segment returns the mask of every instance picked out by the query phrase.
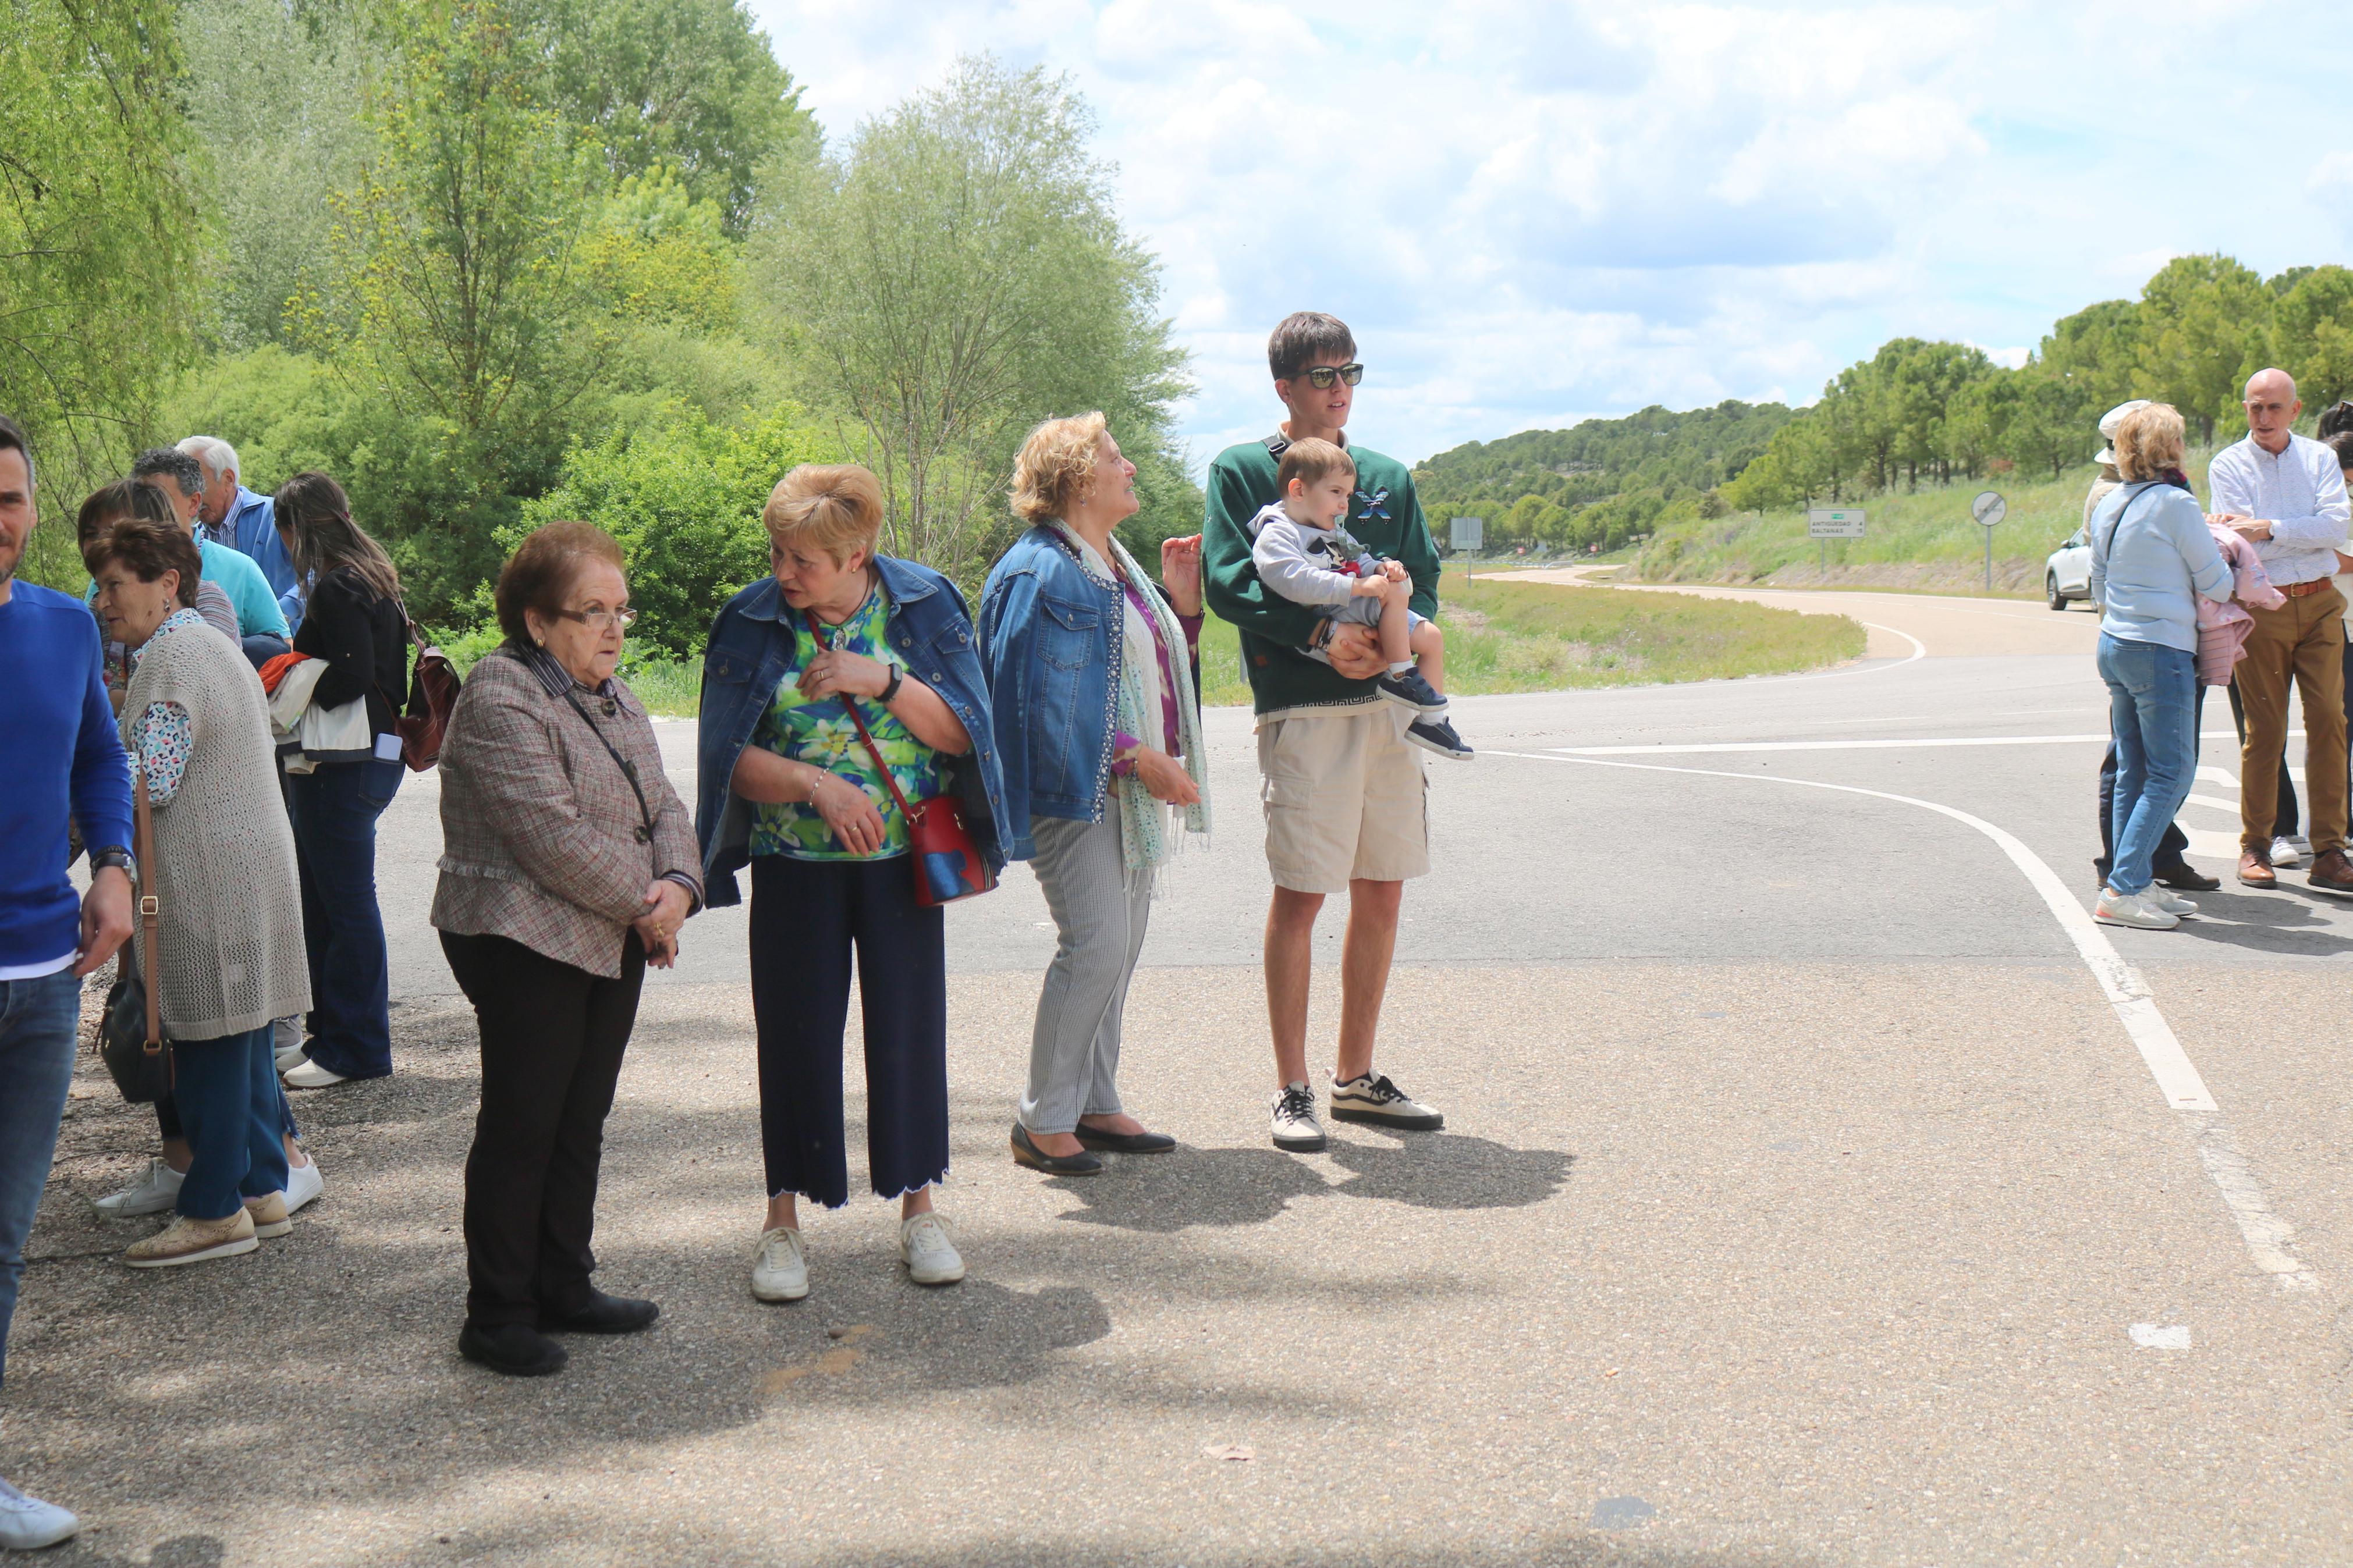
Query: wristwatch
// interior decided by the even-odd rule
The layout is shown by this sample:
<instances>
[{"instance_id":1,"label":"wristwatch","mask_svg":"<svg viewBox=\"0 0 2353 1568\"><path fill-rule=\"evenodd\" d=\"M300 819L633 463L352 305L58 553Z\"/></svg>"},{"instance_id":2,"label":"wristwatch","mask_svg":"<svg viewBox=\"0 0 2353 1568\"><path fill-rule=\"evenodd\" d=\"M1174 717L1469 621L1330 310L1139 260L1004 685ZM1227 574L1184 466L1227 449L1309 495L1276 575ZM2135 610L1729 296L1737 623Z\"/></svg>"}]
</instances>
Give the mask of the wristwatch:
<instances>
[{"instance_id":1,"label":"wristwatch","mask_svg":"<svg viewBox=\"0 0 2353 1568\"><path fill-rule=\"evenodd\" d=\"M905 672L902 667L892 665L888 684L879 695L878 700L886 708L899 692L902 685Z\"/></svg>"},{"instance_id":2,"label":"wristwatch","mask_svg":"<svg viewBox=\"0 0 2353 1568\"><path fill-rule=\"evenodd\" d=\"M90 864L93 873L100 868L113 868L121 869L129 877L136 880L135 858L128 848L117 846L96 848L90 852Z\"/></svg>"}]
</instances>

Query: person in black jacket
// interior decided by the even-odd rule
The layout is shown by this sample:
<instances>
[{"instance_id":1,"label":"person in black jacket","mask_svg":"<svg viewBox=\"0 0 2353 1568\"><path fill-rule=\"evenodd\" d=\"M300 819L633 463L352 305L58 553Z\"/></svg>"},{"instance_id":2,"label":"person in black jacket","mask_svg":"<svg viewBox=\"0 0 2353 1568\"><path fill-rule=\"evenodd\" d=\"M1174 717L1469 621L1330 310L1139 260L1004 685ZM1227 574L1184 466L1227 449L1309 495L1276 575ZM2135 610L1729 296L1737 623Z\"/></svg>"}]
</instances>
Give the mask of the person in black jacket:
<instances>
[{"instance_id":1,"label":"person in black jacket","mask_svg":"<svg viewBox=\"0 0 2353 1568\"><path fill-rule=\"evenodd\" d=\"M301 1051L281 1056L280 1064L288 1088L312 1089L391 1074L387 952L375 881L375 823L399 786L403 765L395 719L406 701L409 641L396 571L384 549L353 521L344 490L324 473L304 472L289 479L273 496L276 526L309 599L292 651L326 661L311 701L327 709L364 700L373 743L364 759L318 762L310 773L286 774L288 808L297 845L313 1004Z\"/></svg>"}]
</instances>

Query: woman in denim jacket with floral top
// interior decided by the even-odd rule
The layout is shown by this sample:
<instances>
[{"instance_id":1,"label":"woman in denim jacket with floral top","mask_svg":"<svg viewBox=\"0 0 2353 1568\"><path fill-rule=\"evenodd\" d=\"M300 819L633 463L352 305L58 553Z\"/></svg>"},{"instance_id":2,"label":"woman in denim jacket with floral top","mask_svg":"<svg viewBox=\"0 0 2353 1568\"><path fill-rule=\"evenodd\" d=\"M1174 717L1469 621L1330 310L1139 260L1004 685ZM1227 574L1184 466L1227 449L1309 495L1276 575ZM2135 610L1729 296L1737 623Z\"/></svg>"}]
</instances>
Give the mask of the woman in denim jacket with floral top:
<instances>
[{"instance_id":1,"label":"woman in denim jacket with floral top","mask_svg":"<svg viewBox=\"0 0 2353 1568\"><path fill-rule=\"evenodd\" d=\"M1007 789L1000 826L1014 858L1030 859L1060 936L1036 1011L1028 1081L1010 1135L1014 1160L1051 1175L1099 1174L1102 1152L1153 1153L1176 1146L1124 1111L1116 1089L1124 1000L1142 948L1155 875L1186 834L1208 830L1206 759L1198 727L1197 651L1201 602L1199 539L1173 539L1163 544L1162 585L1154 584L1113 535L1116 524L1137 510L1134 474L1099 414L1047 421L1029 436L1017 461L1014 510L1032 525L996 564L983 594L981 632Z\"/></svg>"},{"instance_id":2,"label":"woman in denim jacket with floral top","mask_svg":"<svg viewBox=\"0 0 2353 1568\"><path fill-rule=\"evenodd\" d=\"M953 794L982 857L997 869L999 784L988 708L968 613L954 584L924 566L876 554L883 508L875 478L863 468L801 466L782 479L765 508L773 574L739 593L717 617L704 658L697 819L709 904L738 902L735 871L751 867L750 945L768 1204L751 1286L761 1300L797 1300L810 1289L797 1199L839 1207L848 1201L841 1058L854 948L863 1016L871 1177L876 1194L902 1202L902 1256L917 1284L950 1285L965 1271L930 1192L948 1167L944 911L917 904L905 823L891 785L912 803ZM849 719L853 703L891 773L886 782Z\"/></svg>"}]
</instances>

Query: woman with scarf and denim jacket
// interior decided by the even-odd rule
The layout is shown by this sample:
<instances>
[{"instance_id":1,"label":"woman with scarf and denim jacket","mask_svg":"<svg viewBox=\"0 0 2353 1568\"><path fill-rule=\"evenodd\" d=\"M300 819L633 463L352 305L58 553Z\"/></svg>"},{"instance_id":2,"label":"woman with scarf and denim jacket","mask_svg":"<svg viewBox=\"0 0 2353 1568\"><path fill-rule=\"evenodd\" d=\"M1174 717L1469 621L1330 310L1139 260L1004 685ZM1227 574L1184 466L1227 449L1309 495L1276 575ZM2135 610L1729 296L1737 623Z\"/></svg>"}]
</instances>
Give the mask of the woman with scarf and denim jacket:
<instances>
[{"instance_id":1,"label":"woman with scarf and denim jacket","mask_svg":"<svg viewBox=\"0 0 2353 1568\"><path fill-rule=\"evenodd\" d=\"M902 1200L902 1255L915 1283L950 1285L965 1273L931 1194L948 1166L944 911L917 903L904 819L896 803L954 795L982 858L998 869L999 779L988 705L966 605L948 579L917 563L875 554L883 510L875 478L862 468L801 466L784 477L765 509L773 574L739 592L717 617L706 649L701 706L697 823L709 905L740 901L735 872L749 865L753 882L749 931L768 1205L751 1282L760 1300L797 1300L810 1288L796 1201L806 1195L830 1208L848 1202L841 1060L854 947L863 1014L871 1182L877 1195ZM879 762L850 722L853 711L872 737Z\"/></svg>"},{"instance_id":2,"label":"woman with scarf and denim jacket","mask_svg":"<svg viewBox=\"0 0 2353 1568\"><path fill-rule=\"evenodd\" d=\"M1113 532L1137 508L1134 475L1099 413L1047 421L1029 437L1017 462L1013 508L1032 525L995 565L983 594L981 632L1006 784L1002 828L1011 858L1030 859L1060 933L1036 1011L1028 1082L1010 1136L1014 1160L1051 1175L1099 1174L1102 1152L1151 1153L1176 1146L1124 1111L1116 1089L1124 1003L1143 945L1155 878L1185 833L1208 832L1207 762L1198 725L1197 653L1201 605L1198 540L1171 540L1163 546L1165 592L1149 580Z\"/></svg>"}]
</instances>

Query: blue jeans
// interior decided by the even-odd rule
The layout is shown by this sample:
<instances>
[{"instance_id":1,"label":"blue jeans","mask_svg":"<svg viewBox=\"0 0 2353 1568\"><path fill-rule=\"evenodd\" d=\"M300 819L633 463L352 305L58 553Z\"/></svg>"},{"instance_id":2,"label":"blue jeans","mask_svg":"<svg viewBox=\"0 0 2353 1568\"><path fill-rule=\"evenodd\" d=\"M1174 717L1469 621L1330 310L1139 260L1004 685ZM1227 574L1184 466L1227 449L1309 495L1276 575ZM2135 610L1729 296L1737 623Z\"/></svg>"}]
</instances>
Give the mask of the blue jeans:
<instances>
[{"instance_id":1,"label":"blue jeans","mask_svg":"<svg viewBox=\"0 0 2353 1568\"><path fill-rule=\"evenodd\" d=\"M175 1204L180 1215L214 1221L233 1215L243 1199L284 1190L289 1175L280 1136L282 1093L274 1068L273 1028L266 1025L245 1033L200 1041L174 1041L174 1101L194 1156Z\"/></svg>"},{"instance_id":2,"label":"blue jeans","mask_svg":"<svg viewBox=\"0 0 2353 1568\"><path fill-rule=\"evenodd\" d=\"M2139 895L2151 885L2153 855L2167 826L2172 822L2189 793L2195 768L2195 658L2191 653L2148 642L2121 639L2103 632L2098 644L2097 667L2110 691L2112 731L2118 756L2111 826L2116 853L2107 885L2121 894Z\"/></svg>"},{"instance_id":3,"label":"blue jeans","mask_svg":"<svg viewBox=\"0 0 2353 1568\"><path fill-rule=\"evenodd\" d=\"M403 764L397 759L322 765L309 774L287 774L287 804L298 853L312 1009L307 1016L309 1059L345 1078L379 1078L392 1073L388 1015L388 959L375 878L375 823L397 790Z\"/></svg>"},{"instance_id":4,"label":"blue jeans","mask_svg":"<svg viewBox=\"0 0 2353 1568\"><path fill-rule=\"evenodd\" d=\"M47 976L0 983L0 1376L5 1376L6 1338L23 1273L23 1253L48 1174L75 1057L80 981L65 970Z\"/></svg>"},{"instance_id":5,"label":"blue jeans","mask_svg":"<svg viewBox=\"0 0 2353 1568\"><path fill-rule=\"evenodd\" d=\"M272 658L290 652L290 646L286 639L269 634L257 634L244 637L241 640L242 651L258 671Z\"/></svg>"}]
</instances>

